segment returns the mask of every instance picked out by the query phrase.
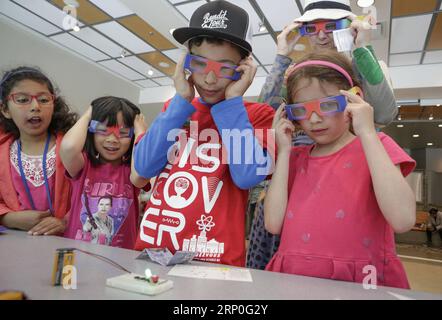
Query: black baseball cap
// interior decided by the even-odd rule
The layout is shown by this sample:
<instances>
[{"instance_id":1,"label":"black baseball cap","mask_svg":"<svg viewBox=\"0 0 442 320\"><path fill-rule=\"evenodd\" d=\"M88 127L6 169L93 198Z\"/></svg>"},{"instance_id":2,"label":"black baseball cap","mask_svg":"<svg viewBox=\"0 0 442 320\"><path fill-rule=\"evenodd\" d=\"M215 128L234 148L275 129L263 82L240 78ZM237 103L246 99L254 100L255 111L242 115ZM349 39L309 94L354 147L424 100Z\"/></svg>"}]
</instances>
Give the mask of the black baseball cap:
<instances>
[{"instance_id":1,"label":"black baseball cap","mask_svg":"<svg viewBox=\"0 0 442 320\"><path fill-rule=\"evenodd\" d=\"M244 49L250 53L252 50L251 41L253 34L248 13L243 9L227 1L221 0L216 0L203 5L194 12L190 20L189 27L178 28L173 31L173 36L179 43L183 44L193 38L200 36L209 36L222 39L230 42Z\"/></svg>"}]
</instances>

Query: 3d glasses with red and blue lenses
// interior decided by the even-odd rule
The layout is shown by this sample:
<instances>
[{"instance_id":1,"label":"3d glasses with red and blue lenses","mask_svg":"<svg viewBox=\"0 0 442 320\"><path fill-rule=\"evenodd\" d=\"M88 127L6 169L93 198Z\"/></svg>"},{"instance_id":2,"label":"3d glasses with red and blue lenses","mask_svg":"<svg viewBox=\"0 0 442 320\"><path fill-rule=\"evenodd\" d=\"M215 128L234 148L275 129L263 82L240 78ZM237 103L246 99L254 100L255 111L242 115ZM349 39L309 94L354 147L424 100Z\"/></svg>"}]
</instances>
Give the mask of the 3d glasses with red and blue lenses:
<instances>
[{"instance_id":1,"label":"3d glasses with red and blue lenses","mask_svg":"<svg viewBox=\"0 0 442 320\"><path fill-rule=\"evenodd\" d=\"M335 20L322 21L307 23L303 24L299 29L300 35L303 36L310 36L318 34L321 30L326 33L330 33L336 30L346 29L351 25L351 21L349 19L343 18L345 19Z\"/></svg>"},{"instance_id":2,"label":"3d glasses with red and blue lenses","mask_svg":"<svg viewBox=\"0 0 442 320\"><path fill-rule=\"evenodd\" d=\"M98 135L108 136L112 134L113 134L118 138L132 138L134 135L134 128L121 127L117 126L108 126L104 123L95 120L91 120L89 126L88 131L91 133L100 134Z\"/></svg>"},{"instance_id":3,"label":"3d glasses with red and blue lenses","mask_svg":"<svg viewBox=\"0 0 442 320\"><path fill-rule=\"evenodd\" d=\"M212 71L216 74L217 78L224 78L236 81L240 79L242 73L235 71L238 67L237 65L227 64L229 63L223 63L211 60L198 56L187 54L185 61L184 67L192 73L207 74Z\"/></svg>"},{"instance_id":4,"label":"3d glasses with red and blue lenses","mask_svg":"<svg viewBox=\"0 0 442 320\"><path fill-rule=\"evenodd\" d=\"M301 120L310 119L313 112L320 116L329 116L334 114L338 112L343 112L348 104L346 97L343 95L339 95L335 96L332 96L310 101L306 102L287 105L285 107L287 118L292 121L297 121ZM360 88L355 86L348 91L358 95L362 96L362 92Z\"/></svg>"}]
</instances>

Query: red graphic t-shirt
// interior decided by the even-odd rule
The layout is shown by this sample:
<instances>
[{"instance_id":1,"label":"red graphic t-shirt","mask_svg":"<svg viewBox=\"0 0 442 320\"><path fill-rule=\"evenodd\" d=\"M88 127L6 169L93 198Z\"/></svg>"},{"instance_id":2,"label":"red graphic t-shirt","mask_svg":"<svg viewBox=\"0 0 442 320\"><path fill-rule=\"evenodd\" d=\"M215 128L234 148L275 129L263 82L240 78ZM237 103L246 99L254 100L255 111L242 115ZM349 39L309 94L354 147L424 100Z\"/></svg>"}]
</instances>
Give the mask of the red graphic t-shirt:
<instances>
[{"instance_id":1,"label":"red graphic t-shirt","mask_svg":"<svg viewBox=\"0 0 442 320\"><path fill-rule=\"evenodd\" d=\"M240 266L245 265L245 216L248 192L237 187L233 182L226 159L226 150L208 107L196 99L192 103L196 110L190 118L190 126L184 126L185 138L178 141L169 149L167 164L156 180L150 201L147 203L135 249L166 247L173 252L180 250L197 252L196 260ZM254 128L257 139L266 148L267 129L271 128L274 111L267 105L244 102L250 122ZM256 129L263 133L264 139L259 139Z\"/></svg>"}]
</instances>

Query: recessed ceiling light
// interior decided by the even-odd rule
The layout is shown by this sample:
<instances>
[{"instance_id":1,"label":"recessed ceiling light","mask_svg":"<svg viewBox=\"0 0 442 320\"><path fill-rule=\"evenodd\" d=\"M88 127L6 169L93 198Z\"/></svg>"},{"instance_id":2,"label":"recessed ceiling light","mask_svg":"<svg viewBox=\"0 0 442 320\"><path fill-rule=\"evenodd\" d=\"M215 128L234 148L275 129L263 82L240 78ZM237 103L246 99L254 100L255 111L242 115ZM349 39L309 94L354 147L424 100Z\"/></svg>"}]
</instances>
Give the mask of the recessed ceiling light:
<instances>
[{"instance_id":1,"label":"recessed ceiling light","mask_svg":"<svg viewBox=\"0 0 442 320\"><path fill-rule=\"evenodd\" d=\"M267 30L266 26L261 22L259 24L259 32L266 32Z\"/></svg>"},{"instance_id":2,"label":"recessed ceiling light","mask_svg":"<svg viewBox=\"0 0 442 320\"><path fill-rule=\"evenodd\" d=\"M417 138L421 135L417 134L413 134L414 139L415 138Z\"/></svg>"},{"instance_id":3,"label":"recessed ceiling light","mask_svg":"<svg viewBox=\"0 0 442 320\"><path fill-rule=\"evenodd\" d=\"M399 108L401 108L401 105L396 106Z\"/></svg>"},{"instance_id":4,"label":"recessed ceiling light","mask_svg":"<svg viewBox=\"0 0 442 320\"><path fill-rule=\"evenodd\" d=\"M166 68L170 67L170 64L166 62L163 62L163 61L158 64L160 67Z\"/></svg>"},{"instance_id":5,"label":"recessed ceiling light","mask_svg":"<svg viewBox=\"0 0 442 320\"><path fill-rule=\"evenodd\" d=\"M442 127L442 124L439 124L438 127Z\"/></svg>"},{"instance_id":6,"label":"recessed ceiling light","mask_svg":"<svg viewBox=\"0 0 442 320\"><path fill-rule=\"evenodd\" d=\"M433 146L433 143L427 143L427 146Z\"/></svg>"},{"instance_id":7,"label":"recessed ceiling light","mask_svg":"<svg viewBox=\"0 0 442 320\"><path fill-rule=\"evenodd\" d=\"M397 120L401 121L399 120L401 120L401 115L398 115Z\"/></svg>"},{"instance_id":8,"label":"recessed ceiling light","mask_svg":"<svg viewBox=\"0 0 442 320\"><path fill-rule=\"evenodd\" d=\"M397 125L398 128L401 128L405 126L402 124Z\"/></svg>"},{"instance_id":9,"label":"recessed ceiling light","mask_svg":"<svg viewBox=\"0 0 442 320\"><path fill-rule=\"evenodd\" d=\"M435 105L438 107L440 107L440 104Z\"/></svg>"},{"instance_id":10,"label":"recessed ceiling light","mask_svg":"<svg viewBox=\"0 0 442 320\"><path fill-rule=\"evenodd\" d=\"M369 7L374 4L374 0L358 0L357 2L358 6L363 8L365 7Z\"/></svg>"},{"instance_id":11,"label":"recessed ceiling light","mask_svg":"<svg viewBox=\"0 0 442 320\"><path fill-rule=\"evenodd\" d=\"M73 31L78 32L80 31L80 27L77 25L76 24L73 28Z\"/></svg>"},{"instance_id":12,"label":"recessed ceiling light","mask_svg":"<svg viewBox=\"0 0 442 320\"><path fill-rule=\"evenodd\" d=\"M434 119L434 118L431 114L429 118L427 119L432 120Z\"/></svg>"},{"instance_id":13,"label":"recessed ceiling light","mask_svg":"<svg viewBox=\"0 0 442 320\"><path fill-rule=\"evenodd\" d=\"M74 0L64 0L63 2L68 6L74 7L77 8L79 7L79 5L78 1Z\"/></svg>"},{"instance_id":14,"label":"recessed ceiling light","mask_svg":"<svg viewBox=\"0 0 442 320\"><path fill-rule=\"evenodd\" d=\"M155 73L154 72L153 70L148 70L148 72L147 72L149 76L151 76Z\"/></svg>"}]
</instances>

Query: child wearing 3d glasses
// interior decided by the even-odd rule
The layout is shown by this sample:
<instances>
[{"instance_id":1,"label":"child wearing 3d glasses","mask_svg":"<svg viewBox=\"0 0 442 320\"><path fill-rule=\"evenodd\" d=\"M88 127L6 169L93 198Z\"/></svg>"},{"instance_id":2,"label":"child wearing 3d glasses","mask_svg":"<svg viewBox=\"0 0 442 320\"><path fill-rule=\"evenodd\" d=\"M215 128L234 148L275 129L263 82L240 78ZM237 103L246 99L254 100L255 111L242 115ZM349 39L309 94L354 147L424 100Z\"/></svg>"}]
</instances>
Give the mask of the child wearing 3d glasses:
<instances>
[{"instance_id":1,"label":"child wearing 3d glasses","mask_svg":"<svg viewBox=\"0 0 442 320\"><path fill-rule=\"evenodd\" d=\"M371 15L365 16L366 21L361 21L352 13L349 0L304 0L304 13L284 28L277 38L277 54L273 65L260 94L259 101L270 105L276 110L287 98L285 83L285 76L298 61L291 59L303 53L294 51L295 46L300 42L304 45L311 47L312 51L317 53L336 52L333 32L351 32L354 40L351 55L351 60L353 71L360 82L364 93L364 98L374 109L374 122L378 125L387 125L393 120L397 113L396 103L387 67L382 61L378 61L370 41L371 27L375 23ZM277 249L279 238L266 232L264 226L263 200L257 202L255 212L250 213L253 219L250 235L250 244L247 254L247 266L252 268L263 269ZM293 137L293 145L310 144L314 142L300 129ZM307 41L302 42L301 37ZM261 198L264 198L265 191Z\"/></svg>"},{"instance_id":2,"label":"child wearing 3d glasses","mask_svg":"<svg viewBox=\"0 0 442 320\"><path fill-rule=\"evenodd\" d=\"M195 11L190 21L190 27L176 29L173 34L176 40L188 46L189 52L183 56L177 65L174 79L176 94L165 106L162 113L156 118L147 134L135 146L135 168L140 175L147 178L158 175L150 201L147 203L135 249L166 247L172 252L179 250L196 252L196 260L240 266L245 265L245 211L249 188L264 180L269 173L272 161L267 150L266 134L271 128L274 111L269 105L245 102L242 97L252 83L257 68L252 59L248 15L246 11L226 1L213 1L202 6ZM192 74L186 77L185 69ZM194 97L197 91L201 97Z\"/></svg>"},{"instance_id":3,"label":"child wearing 3d glasses","mask_svg":"<svg viewBox=\"0 0 442 320\"><path fill-rule=\"evenodd\" d=\"M278 250L267 266L266 270L345 281L362 282L366 276L370 276L371 284L404 288L410 287L403 267L395 251L394 232L407 232L415 223L415 196L404 178L414 169L415 163L389 136L375 131L373 119L373 108L363 99L358 82L346 57L337 53L311 54L299 62L289 75L287 83L289 105L282 105L275 116L276 143L278 152L276 166L264 204L265 227L272 234L281 234L281 242ZM300 126L313 141L313 145L292 147L292 137L296 126Z\"/></svg>"},{"instance_id":4,"label":"child wearing 3d glasses","mask_svg":"<svg viewBox=\"0 0 442 320\"><path fill-rule=\"evenodd\" d=\"M149 187L148 181L138 176L131 167L132 151L133 143L136 137L145 131L146 125L138 107L126 99L108 96L99 98L93 101L86 112L65 136L62 141L60 154L68 175L72 182L72 201L69 221L65 233L66 237L93 243L133 249L137 235L139 214L138 201L139 188Z\"/></svg>"}]
</instances>

